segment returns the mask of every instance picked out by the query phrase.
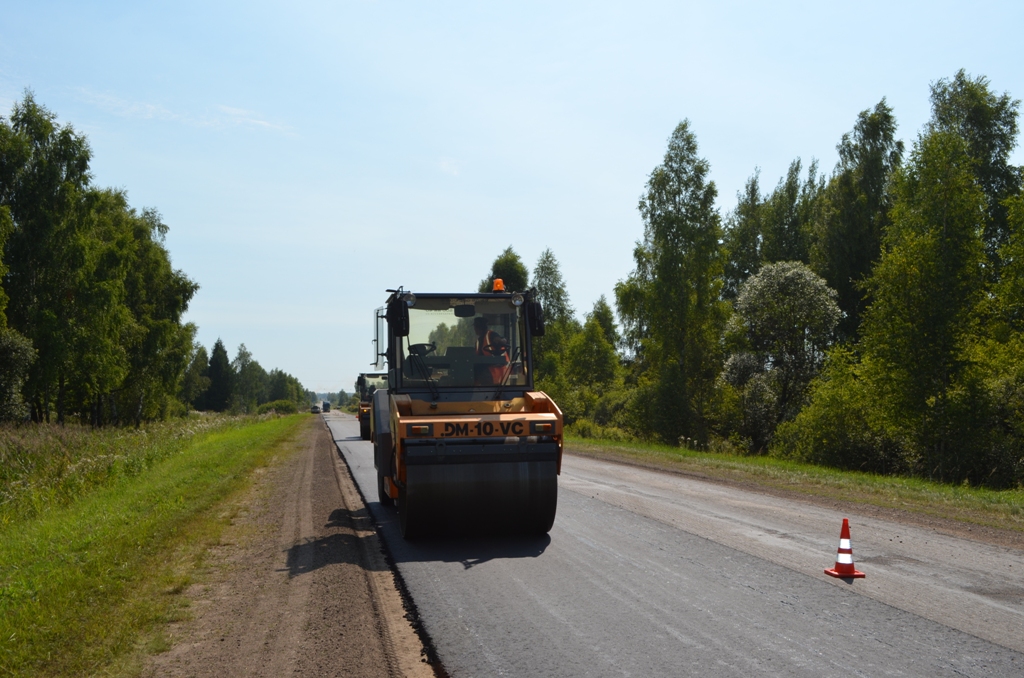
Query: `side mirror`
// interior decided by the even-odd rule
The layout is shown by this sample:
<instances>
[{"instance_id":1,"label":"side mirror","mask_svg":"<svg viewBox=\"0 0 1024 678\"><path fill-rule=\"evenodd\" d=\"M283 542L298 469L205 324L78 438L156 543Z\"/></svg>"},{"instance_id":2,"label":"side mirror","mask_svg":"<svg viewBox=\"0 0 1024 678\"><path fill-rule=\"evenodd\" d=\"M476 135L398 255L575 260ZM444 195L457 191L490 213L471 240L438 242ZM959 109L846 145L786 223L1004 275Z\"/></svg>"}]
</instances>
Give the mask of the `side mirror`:
<instances>
[{"instance_id":1,"label":"side mirror","mask_svg":"<svg viewBox=\"0 0 1024 678\"><path fill-rule=\"evenodd\" d=\"M538 302L528 302L526 305L526 317L531 336L544 336L545 330L543 311L541 304Z\"/></svg>"},{"instance_id":2,"label":"side mirror","mask_svg":"<svg viewBox=\"0 0 1024 678\"><path fill-rule=\"evenodd\" d=\"M408 307L402 300L394 300L388 305L387 314L387 320L395 336L400 337L404 337L408 336L410 327Z\"/></svg>"}]
</instances>

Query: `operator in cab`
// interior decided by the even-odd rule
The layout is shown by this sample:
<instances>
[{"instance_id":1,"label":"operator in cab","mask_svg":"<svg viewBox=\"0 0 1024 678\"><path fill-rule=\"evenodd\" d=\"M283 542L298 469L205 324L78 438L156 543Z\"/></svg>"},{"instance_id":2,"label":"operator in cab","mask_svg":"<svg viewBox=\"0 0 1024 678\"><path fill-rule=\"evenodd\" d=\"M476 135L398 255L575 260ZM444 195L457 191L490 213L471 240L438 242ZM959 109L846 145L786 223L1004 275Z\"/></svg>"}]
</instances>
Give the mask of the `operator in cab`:
<instances>
[{"instance_id":1,"label":"operator in cab","mask_svg":"<svg viewBox=\"0 0 1024 678\"><path fill-rule=\"evenodd\" d=\"M488 324L486 318L478 315L474 320L474 329L477 336L475 353L477 356L498 357L504 357L504 365L488 365L486 372L493 384L500 384L503 380L507 365L510 359L507 340L493 330L488 329ZM477 382L481 380L482 374L478 371Z\"/></svg>"}]
</instances>

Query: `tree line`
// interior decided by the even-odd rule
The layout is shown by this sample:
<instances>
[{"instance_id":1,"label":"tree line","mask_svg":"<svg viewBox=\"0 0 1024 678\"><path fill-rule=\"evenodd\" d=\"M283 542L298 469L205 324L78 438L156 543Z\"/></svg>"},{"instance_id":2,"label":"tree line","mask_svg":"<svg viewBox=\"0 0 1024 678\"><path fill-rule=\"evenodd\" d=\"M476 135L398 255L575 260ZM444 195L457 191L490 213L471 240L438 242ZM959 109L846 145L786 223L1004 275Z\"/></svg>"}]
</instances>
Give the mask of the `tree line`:
<instances>
[{"instance_id":1,"label":"tree line","mask_svg":"<svg viewBox=\"0 0 1024 678\"><path fill-rule=\"evenodd\" d=\"M1017 142L1019 101L993 91L987 78L961 72L931 84L931 117L908 150L896 136L896 117L884 98L859 114L837 145L839 160L830 175L796 158L772 191L763 190L756 169L724 218L716 207L717 191L689 120L681 122L671 134L663 161L651 172L638 205L645 229L634 250L634 271L614 286L615 312L602 296L580 322L575 316L553 252L544 251L531 275L511 247L496 258L491 273L516 290L534 286L545 307L549 330L536 347L537 384L561 404L571 433L650 440L746 454L770 454L838 467L1000 487L1024 485L1024 171L1008 161Z\"/></svg>"},{"instance_id":2,"label":"tree line","mask_svg":"<svg viewBox=\"0 0 1024 678\"><path fill-rule=\"evenodd\" d=\"M94 425L135 424L197 409L253 411L263 402L278 399L303 404L309 399L298 380L276 369L267 374L242 345L232 362L219 339L209 356L195 340L197 327L181 320L199 286L183 272L173 268L164 241L168 228L156 210L131 208L124 190L94 187L89 167L92 154L85 136L64 125L28 91L6 120L0 116L0 420L77 421Z\"/></svg>"}]
</instances>

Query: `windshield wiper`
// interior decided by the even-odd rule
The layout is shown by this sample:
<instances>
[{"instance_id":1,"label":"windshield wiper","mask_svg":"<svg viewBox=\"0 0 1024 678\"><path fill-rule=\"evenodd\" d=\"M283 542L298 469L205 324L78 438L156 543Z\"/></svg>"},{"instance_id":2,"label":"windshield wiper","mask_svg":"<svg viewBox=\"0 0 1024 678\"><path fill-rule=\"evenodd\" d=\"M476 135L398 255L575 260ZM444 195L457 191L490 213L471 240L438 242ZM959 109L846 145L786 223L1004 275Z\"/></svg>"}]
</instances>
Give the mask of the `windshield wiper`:
<instances>
[{"instance_id":1,"label":"windshield wiper","mask_svg":"<svg viewBox=\"0 0 1024 678\"><path fill-rule=\"evenodd\" d=\"M503 388L507 385L507 381L511 373L513 365L521 356L521 347L517 347L511 357L508 364L505 369L500 383L499 383L494 395L494 400L500 400L501 398Z\"/></svg>"},{"instance_id":2,"label":"windshield wiper","mask_svg":"<svg viewBox=\"0 0 1024 678\"><path fill-rule=\"evenodd\" d=\"M438 388L430 376L428 367L427 367L423 358L419 353L412 352L410 347L409 353L414 365L417 365L423 376L431 394L432 400L439 400L439 393Z\"/></svg>"}]
</instances>

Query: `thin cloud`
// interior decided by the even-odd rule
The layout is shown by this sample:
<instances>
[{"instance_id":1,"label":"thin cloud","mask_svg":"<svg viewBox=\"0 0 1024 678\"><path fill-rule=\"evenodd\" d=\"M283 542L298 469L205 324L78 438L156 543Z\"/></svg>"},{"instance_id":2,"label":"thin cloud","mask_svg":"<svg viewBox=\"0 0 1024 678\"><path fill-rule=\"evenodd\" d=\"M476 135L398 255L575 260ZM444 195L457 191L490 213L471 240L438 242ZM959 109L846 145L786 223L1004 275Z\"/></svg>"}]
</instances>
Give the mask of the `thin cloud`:
<instances>
[{"instance_id":1,"label":"thin cloud","mask_svg":"<svg viewBox=\"0 0 1024 678\"><path fill-rule=\"evenodd\" d=\"M459 176L460 170L455 160L451 158L444 157L440 159L438 166L441 171L452 176Z\"/></svg>"},{"instance_id":2,"label":"thin cloud","mask_svg":"<svg viewBox=\"0 0 1024 678\"><path fill-rule=\"evenodd\" d=\"M173 111L161 105L127 99L112 94L95 92L86 88L78 88L79 95L82 100L118 117L173 122L196 127L218 128L237 127L245 127L291 133L291 127L269 121L257 112L223 105L215 105L211 114L197 115Z\"/></svg>"},{"instance_id":3,"label":"thin cloud","mask_svg":"<svg viewBox=\"0 0 1024 678\"><path fill-rule=\"evenodd\" d=\"M78 88L77 90L82 100L118 117L141 119L153 119L173 121L186 121L186 116L175 113L159 105L133 101L111 94L94 92L85 88Z\"/></svg>"},{"instance_id":4,"label":"thin cloud","mask_svg":"<svg viewBox=\"0 0 1024 678\"><path fill-rule=\"evenodd\" d=\"M246 126L289 132L290 128L286 126L273 123L262 118L259 113L242 109L221 105L216 108L221 111L232 124Z\"/></svg>"}]
</instances>

